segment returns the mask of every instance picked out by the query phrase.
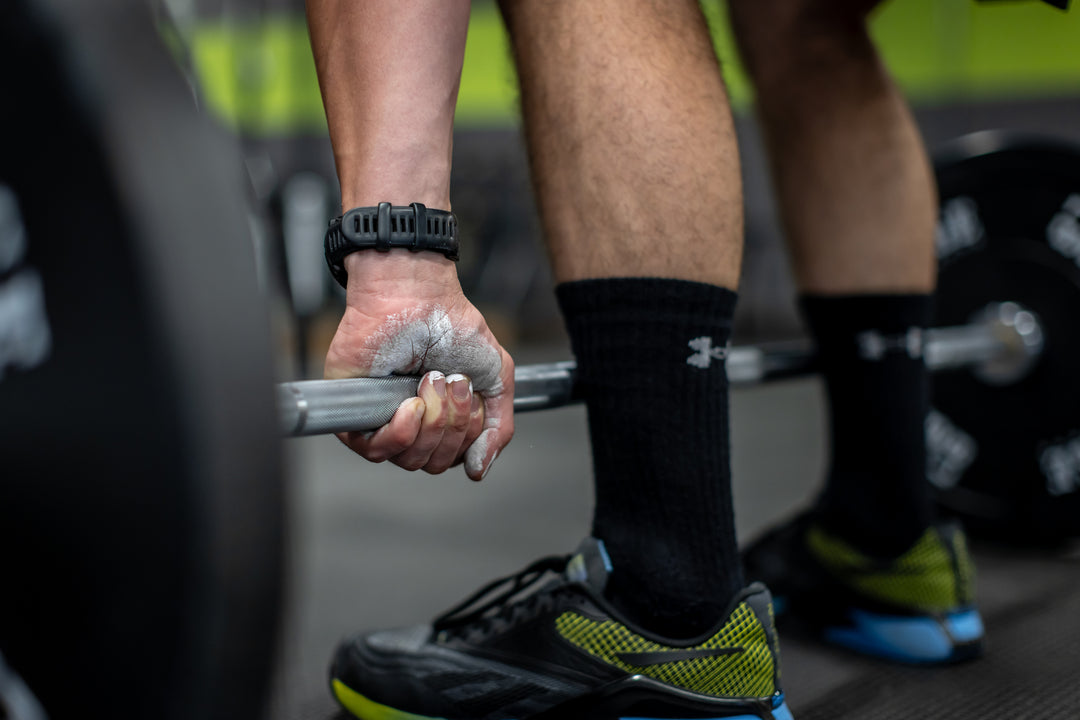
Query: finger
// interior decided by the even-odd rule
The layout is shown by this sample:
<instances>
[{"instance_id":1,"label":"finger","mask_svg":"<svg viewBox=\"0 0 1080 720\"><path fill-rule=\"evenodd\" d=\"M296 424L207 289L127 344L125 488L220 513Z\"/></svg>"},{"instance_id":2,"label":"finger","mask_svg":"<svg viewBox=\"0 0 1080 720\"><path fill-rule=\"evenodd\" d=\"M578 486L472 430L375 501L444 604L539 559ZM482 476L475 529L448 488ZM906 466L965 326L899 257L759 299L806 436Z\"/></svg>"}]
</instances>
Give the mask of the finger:
<instances>
[{"instance_id":1,"label":"finger","mask_svg":"<svg viewBox=\"0 0 1080 720\"><path fill-rule=\"evenodd\" d=\"M457 461L462 462L464 458L464 451L473 443L483 430L485 416L483 398L481 394L474 392L473 394L470 415L470 423Z\"/></svg>"},{"instance_id":2,"label":"finger","mask_svg":"<svg viewBox=\"0 0 1080 720\"><path fill-rule=\"evenodd\" d=\"M422 418L420 429L413 443L390 461L408 470L418 470L426 465L433 451L439 446L447 426L449 414L449 403L446 396L446 377L440 371L431 371L422 378L418 390L418 395L425 405L425 411Z\"/></svg>"},{"instance_id":3,"label":"finger","mask_svg":"<svg viewBox=\"0 0 1080 720\"><path fill-rule=\"evenodd\" d=\"M480 393L474 392L472 398L469 425L464 439L453 464L455 466L464 463L466 451L475 441L483 430L484 418L484 409L483 398Z\"/></svg>"},{"instance_id":4,"label":"finger","mask_svg":"<svg viewBox=\"0 0 1080 720\"><path fill-rule=\"evenodd\" d=\"M463 442L470 425L473 393L471 381L463 374L453 374L446 378L448 414L447 424L440 442L423 468L427 472L435 474L440 473L449 468L460 454Z\"/></svg>"},{"instance_id":5,"label":"finger","mask_svg":"<svg viewBox=\"0 0 1080 720\"><path fill-rule=\"evenodd\" d=\"M418 396L403 401L389 422L374 432L351 432L338 434L339 439L351 449L372 462L382 462L398 455L413 444L420 430L422 419L426 411L425 403Z\"/></svg>"},{"instance_id":6,"label":"finger","mask_svg":"<svg viewBox=\"0 0 1080 720\"><path fill-rule=\"evenodd\" d=\"M465 469L468 476L475 481L483 479L490 471L491 467L501 451L511 440L514 430L513 404L514 382L514 364L509 355L502 350L503 360L498 391L484 396L484 417L483 428L479 436L467 449L465 455Z\"/></svg>"}]
</instances>

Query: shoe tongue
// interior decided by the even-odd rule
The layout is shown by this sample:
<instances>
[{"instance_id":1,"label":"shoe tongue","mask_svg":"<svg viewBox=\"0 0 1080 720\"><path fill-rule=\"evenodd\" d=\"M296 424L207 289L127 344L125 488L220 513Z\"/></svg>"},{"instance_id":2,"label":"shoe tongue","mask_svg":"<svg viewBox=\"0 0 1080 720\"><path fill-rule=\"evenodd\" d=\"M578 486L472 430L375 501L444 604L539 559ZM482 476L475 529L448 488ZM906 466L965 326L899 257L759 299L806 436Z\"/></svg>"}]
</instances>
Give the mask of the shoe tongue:
<instances>
[{"instance_id":1,"label":"shoe tongue","mask_svg":"<svg viewBox=\"0 0 1080 720\"><path fill-rule=\"evenodd\" d=\"M588 536L579 546L567 564L564 574L568 581L580 583L589 586L598 594L602 594L606 586L612 567L610 559L602 541Z\"/></svg>"}]
</instances>

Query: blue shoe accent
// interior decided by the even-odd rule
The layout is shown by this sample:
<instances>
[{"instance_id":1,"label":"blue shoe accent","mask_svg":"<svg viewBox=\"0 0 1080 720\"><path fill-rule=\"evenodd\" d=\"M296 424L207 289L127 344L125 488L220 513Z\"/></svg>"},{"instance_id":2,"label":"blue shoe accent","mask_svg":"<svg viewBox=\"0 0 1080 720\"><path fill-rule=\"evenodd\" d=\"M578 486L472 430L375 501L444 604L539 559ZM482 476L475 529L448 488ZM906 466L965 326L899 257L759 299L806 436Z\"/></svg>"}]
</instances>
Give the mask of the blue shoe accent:
<instances>
[{"instance_id":1,"label":"blue shoe accent","mask_svg":"<svg viewBox=\"0 0 1080 720\"><path fill-rule=\"evenodd\" d=\"M795 720L785 701L777 708L773 709L773 714L774 720Z\"/></svg>"},{"instance_id":2,"label":"blue shoe accent","mask_svg":"<svg viewBox=\"0 0 1080 720\"><path fill-rule=\"evenodd\" d=\"M610 574L613 570L613 566L603 540L597 539L597 547L605 569Z\"/></svg>"},{"instance_id":3,"label":"blue shoe accent","mask_svg":"<svg viewBox=\"0 0 1080 720\"><path fill-rule=\"evenodd\" d=\"M955 642L965 643L973 642L982 638L985 632L981 616L977 610L971 609L948 614L945 619L946 629Z\"/></svg>"},{"instance_id":4,"label":"blue shoe accent","mask_svg":"<svg viewBox=\"0 0 1080 720\"><path fill-rule=\"evenodd\" d=\"M953 657L956 644L976 641L983 636L983 627L981 618L975 609L951 614L942 621L930 616L912 617L882 615L853 609L849 616L853 626L826 628L825 639L849 649L887 659L908 663L922 663L945 662Z\"/></svg>"}]
</instances>

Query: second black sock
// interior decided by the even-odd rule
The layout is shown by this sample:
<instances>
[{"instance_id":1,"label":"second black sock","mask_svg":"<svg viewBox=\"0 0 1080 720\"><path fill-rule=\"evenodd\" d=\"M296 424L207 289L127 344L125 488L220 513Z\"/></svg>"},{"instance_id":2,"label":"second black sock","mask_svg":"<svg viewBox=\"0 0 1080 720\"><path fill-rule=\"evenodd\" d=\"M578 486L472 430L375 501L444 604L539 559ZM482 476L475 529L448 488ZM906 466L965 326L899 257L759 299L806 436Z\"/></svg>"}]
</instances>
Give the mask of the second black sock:
<instances>
[{"instance_id":1,"label":"second black sock","mask_svg":"<svg viewBox=\"0 0 1080 720\"><path fill-rule=\"evenodd\" d=\"M926 462L924 424L928 408L928 376L922 353L924 333L931 318L932 302L928 295L854 295L850 296L803 296L801 305L817 345L820 366L827 393L831 433L831 465L820 504L821 521L834 532L869 554L892 557L906 551L928 526L933 518L932 492L925 473Z\"/></svg>"}]
</instances>

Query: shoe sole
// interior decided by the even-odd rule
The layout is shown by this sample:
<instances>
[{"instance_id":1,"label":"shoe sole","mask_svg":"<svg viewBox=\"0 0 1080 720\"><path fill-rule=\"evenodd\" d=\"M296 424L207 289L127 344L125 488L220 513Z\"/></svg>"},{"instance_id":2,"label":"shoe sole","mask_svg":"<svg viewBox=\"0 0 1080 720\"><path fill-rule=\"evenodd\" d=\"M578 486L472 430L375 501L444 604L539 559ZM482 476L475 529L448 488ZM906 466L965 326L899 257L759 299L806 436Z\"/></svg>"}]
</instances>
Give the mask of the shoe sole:
<instances>
[{"instance_id":1,"label":"shoe sole","mask_svg":"<svg viewBox=\"0 0 1080 720\"><path fill-rule=\"evenodd\" d=\"M617 711L597 709L595 705L599 700L608 703L621 694L617 699L628 704L640 702L649 694L648 679L634 676L621 683L627 685L620 694L618 687L610 686L602 692L578 699L541 713L519 720L544 720L551 717L560 720L657 720L678 717L682 720L784 720L794 719L782 695L777 696L771 707L755 714L747 714L746 709L734 710L718 715L709 715L700 710L688 710L689 714L677 715L667 714L665 718L657 716L624 715ZM446 720L439 717L414 714L374 702L335 678L330 682L334 696L346 710L361 720ZM646 687L640 687L641 681L645 681Z\"/></svg>"},{"instance_id":2,"label":"shoe sole","mask_svg":"<svg viewBox=\"0 0 1080 720\"><path fill-rule=\"evenodd\" d=\"M948 613L942 617L926 616L912 617L880 614L854 609L848 612L849 625L842 627L825 627L821 632L825 641L862 654L902 663L924 665L949 664L977 657L982 653L985 632L981 616L977 610L969 608Z\"/></svg>"}]
</instances>

